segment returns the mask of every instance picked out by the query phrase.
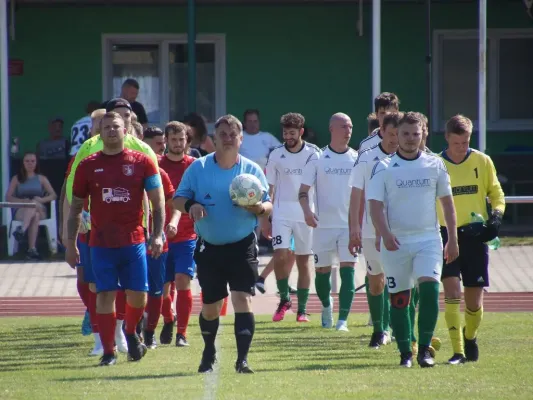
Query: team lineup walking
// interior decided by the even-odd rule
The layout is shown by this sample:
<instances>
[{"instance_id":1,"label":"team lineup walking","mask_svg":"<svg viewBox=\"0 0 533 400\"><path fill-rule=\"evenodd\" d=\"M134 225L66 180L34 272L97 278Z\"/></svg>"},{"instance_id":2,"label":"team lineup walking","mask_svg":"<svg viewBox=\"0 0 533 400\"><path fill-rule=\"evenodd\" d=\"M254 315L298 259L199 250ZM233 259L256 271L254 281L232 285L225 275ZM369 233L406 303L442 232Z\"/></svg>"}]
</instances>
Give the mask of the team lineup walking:
<instances>
[{"instance_id":1,"label":"team lineup walking","mask_svg":"<svg viewBox=\"0 0 533 400\"><path fill-rule=\"evenodd\" d=\"M505 207L504 196L490 157L469 147L473 123L464 115L453 116L446 125L446 150L435 154L425 145L429 132L427 118L419 112L400 112L400 101L394 93L381 93L374 101L375 118L368 121L376 126L355 150L349 146L353 131L352 118L338 111L329 120L330 142L322 149L304 140L305 116L287 112L280 120L284 143L263 135L264 150L253 136L266 133L251 129L259 111L247 110L243 122L231 114L220 117L215 123L213 137L196 144L194 137L203 122L198 120L171 121L162 129L149 127L136 134L132 104L119 97L92 113L91 137L83 143L70 163L61 196L62 232L68 265L78 269L78 292L89 314L94 340L91 356L101 356L99 366L116 365L119 352L126 353L128 361L139 361L161 345L189 346L188 337L197 333L187 330L193 306L191 283L196 277L203 293L199 324L204 347L197 372L211 373L217 361L216 341L223 306L228 297L233 304L236 348L235 372L249 374L254 372L248 361L256 326L251 302L257 291L264 293L265 277L274 270L280 300L272 315L273 330L293 309L298 325L311 321L307 309L312 277L322 307L321 328L337 330L339 336L350 329L349 316L356 290L355 272L358 267L366 272L365 287L372 326L369 347L377 350L396 341L401 367L412 367L414 359L422 368L433 367L441 342L433 336L439 315L439 290L442 281L445 299L445 319L451 341L449 366L479 359L478 335L483 313L483 289L489 285L487 244L497 238ZM273 256L269 266L259 275L259 234L272 242ZM338 314L335 319L331 267L339 266L341 283L338 295ZM289 287L289 276L295 263L298 275L296 289ZM460 323L461 279L464 287L465 321ZM294 291L298 302L294 310L290 296ZM163 321L159 338L155 334L162 316ZM366 265L358 263L362 253Z\"/></svg>"}]
</instances>

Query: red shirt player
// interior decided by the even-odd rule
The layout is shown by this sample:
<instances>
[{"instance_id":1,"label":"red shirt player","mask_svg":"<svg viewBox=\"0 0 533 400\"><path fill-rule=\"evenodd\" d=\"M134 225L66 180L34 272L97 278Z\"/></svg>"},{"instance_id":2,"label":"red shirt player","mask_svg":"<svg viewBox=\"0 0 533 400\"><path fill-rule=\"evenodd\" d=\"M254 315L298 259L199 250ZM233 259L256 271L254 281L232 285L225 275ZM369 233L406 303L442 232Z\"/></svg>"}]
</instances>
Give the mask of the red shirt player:
<instances>
[{"instance_id":1,"label":"red shirt player","mask_svg":"<svg viewBox=\"0 0 533 400\"><path fill-rule=\"evenodd\" d=\"M163 295L165 292L168 296L168 288L164 291L166 272L166 264L168 253L168 241L164 240L162 255L158 258L153 258L150 249L147 250L148 278L148 297L146 309L147 315L146 327L143 336L145 345L151 349L157 348L156 342L154 337L154 333L160 319L163 302ZM173 209L172 200L175 190L167 173L159 167L164 193L166 205L166 213L172 213ZM152 227L152 217L150 213L150 219L149 223ZM172 270L172 276L174 275Z\"/></svg>"},{"instance_id":2,"label":"red shirt player","mask_svg":"<svg viewBox=\"0 0 533 400\"><path fill-rule=\"evenodd\" d=\"M187 346L186 333L192 308L192 296L190 286L191 280L194 276L196 268L193 257L197 238L194 228L194 224L187 214L171 214L167 207L166 232L169 243L169 252L167 260L167 282L175 280L177 292L176 303L177 325L176 346ZM192 132L188 126L179 122L169 122L165 128L165 135L167 142L167 154L159 158L159 166L167 172L174 187L177 188L185 171L196 159L187 154L192 138ZM173 316L171 310L171 299L164 299L162 311L165 323L160 336L160 343L171 343L173 334Z\"/></svg>"},{"instance_id":3,"label":"red shirt player","mask_svg":"<svg viewBox=\"0 0 533 400\"><path fill-rule=\"evenodd\" d=\"M114 342L116 319L113 307L118 283L127 291L126 319L126 339L128 343L128 360L138 361L145 355L147 348L140 341L135 331L136 326L143 315L148 287L145 238L142 224L143 212L142 204L145 190L152 205L154 227L150 243L153 257L159 257L163 248L162 232L164 220L164 197L158 168L150 158L139 152L124 148L124 136L126 132L123 119L118 113L108 111L103 118L101 135L103 150L93 154L82 161L77 168L74 179L72 203L68 224L67 262L72 266L76 263L78 256L75 240L79 230L84 198L91 197L91 232L89 243L91 250L91 257L97 292L97 312L99 329L104 352L100 365L112 365L116 363L116 356L114 352Z\"/></svg>"}]
</instances>

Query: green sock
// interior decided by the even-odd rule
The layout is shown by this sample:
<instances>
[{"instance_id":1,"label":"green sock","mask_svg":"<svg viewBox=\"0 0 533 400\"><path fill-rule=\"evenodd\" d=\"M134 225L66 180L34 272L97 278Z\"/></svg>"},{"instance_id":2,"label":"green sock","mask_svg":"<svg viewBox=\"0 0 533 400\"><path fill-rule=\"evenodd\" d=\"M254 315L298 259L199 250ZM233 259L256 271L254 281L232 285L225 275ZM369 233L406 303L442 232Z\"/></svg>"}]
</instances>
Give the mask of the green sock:
<instances>
[{"instance_id":1,"label":"green sock","mask_svg":"<svg viewBox=\"0 0 533 400\"><path fill-rule=\"evenodd\" d=\"M355 272L355 268L349 267L341 267L340 270L341 285L339 295L339 315L338 319L341 320L346 321L348 316L351 309L352 304L355 292L355 282L354 278Z\"/></svg>"},{"instance_id":2,"label":"green sock","mask_svg":"<svg viewBox=\"0 0 533 400\"><path fill-rule=\"evenodd\" d=\"M281 279L277 280L277 285L281 301L288 301L290 300L289 291L289 280L290 279L286 278L285 279Z\"/></svg>"},{"instance_id":3,"label":"green sock","mask_svg":"<svg viewBox=\"0 0 533 400\"><path fill-rule=\"evenodd\" d=\"M411 352L411 324L408 303L410 299L405 296L410 296L409 291L404 292L393 295L395 297L391 302L391 321L399 351L403 353Z\"/></svg>"},{"instance_id":4,"label":"green sock","mask_svg":"<svg viewBox=\"0 0 533 400\"><path fill-rule=\"evenodd\" d=\"M366 293L367 293L367 300L372 321L373 325L373 332L383 332L383 309L384 295L382 292L380 295L374 296L371 294L369 288Z\"/></svg>"},{"instance_id":5,"label":"green sock","mask_svg":"<svg viewBox=\"0 0 533 400\"><path fill-rule=\"evenodd\" d=\"M411 290L412 295L411 296L411 300L409 306L410 320L413 328L411 331L411 341L413 342L417 342L414 326L415 326L416 310L416 306L418 302L418 291L416 287Z\"/></svg>"},{"instance_id":6,"label":"green sock","mask_svg":"<svg viewBox=\"0 0 533 400\"><path fill-rule=\"evenodd\" d=\"M299 288L297 290L298 308L297 312L300 314L302 313L306 313L306 307L309 295L309 289L305 289Z\"/></svg>"},{"instance_id":7,"label":"green sock","mask_svg":"<svg viewBox=\"0 0 533 400\"><path fill-rule=\"evenodd\" d=\"M388 286L386 282L385 285L384 290L383 311L383 327L384 331L386 331L390 330L390 298L388 290Z\"/></svg>"},{"instance_id":8,"label":"green sock","mask_svg":"<svg viewBox=\"0 0 533 400\"><path fill-rule=\"evenodd\" d=\"M315 286L317 295L322 303L323 307L330 307L331 283L331 271L326 273L316 273L315 278Z\"/></svg>"},{"instance_id":9,"label":"green sock","mask_svg":"<svg viewBox=\"0 0 533 400\"><path fill-rule=\"evenodd\" d=\"M439 313L439 289L440 283L433 281L427 281L419 284L419 312L418 321L419 345L429 346L434 333Z\"/></svg>"}]
</instances>

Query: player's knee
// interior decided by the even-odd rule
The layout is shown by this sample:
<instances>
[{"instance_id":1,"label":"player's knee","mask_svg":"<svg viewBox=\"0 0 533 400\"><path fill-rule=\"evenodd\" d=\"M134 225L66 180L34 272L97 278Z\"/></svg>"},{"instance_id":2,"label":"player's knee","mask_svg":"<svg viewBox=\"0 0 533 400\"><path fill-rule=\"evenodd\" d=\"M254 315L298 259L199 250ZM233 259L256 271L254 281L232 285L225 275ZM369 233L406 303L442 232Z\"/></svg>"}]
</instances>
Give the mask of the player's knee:
<instances>
[{"instance_id":1,"label":"player's knee","mask_svg":"<svg viewBox=\"0 0 533 400\"><path fill-rule=\"evenodd\" d=\"M398 309L404 309L408 307L410 303L411 291L412 290L407 290L396 293L391 293L390 298L392 307Z\"/></svg>"},{"instance_id":2,"label":"player's knee","mask_svg":"<svg viewBox=\"0 0 533 400\"><path fill-rule=\"evenodd\" d=\"M382 294L384 290L385 284L384 274L372 275L368 275L369 290L371 295L376 296L380 295Z\"/></svg>"},{"instance_id":3,"label":"player's knee","mask_svg":"<svg viewBox=\"0 0 533 400\"><path fill-rule=\"evenodd\" d=\"M231 291L231 298L234 309L234 312L239 313L245 313L252 312L252 305L251 296L249 293L236 291Z\"/></svg>"},{"instance_id":4,"label":"player's knee","mask_svg":"<svg viewBox=\"0 0 533 400\"><path fill-rule=\"evenodd\" d=\"M177 291L178 290L186 290L190 289L190 284L191 278L189 275L181 273L177 273L175 276L175 282Z\"/></svg>"},{"instance_id":5,"label":"player's knee","mask_svg":"<svg viewBox=\"0 0 533 400\"><path fill-rule=\"evenodd\" d=\"M327 266L329 267L316 267L315 270L317 274L331 273L331 266Z\"/></svg>"},{"instance_id":6,"label":"player's knee","mask_svg":"<svg viewBox=\"0 0 533 400\"><path fill-rule=\"evenodd\" d=\"M126 296L127 302L131 307L136 308L144 307L146 305L147 299L147 293L145 292L136 291L130 290L126 290Z\"/></svg>"},{"instance_id":7,"label":"player's knee","mask_svg":"<svg viewBox=\"0 0 533 400\"><path fill-rule=\"evenodd\" d=\"M214 320L218 318L220 315L221 310L223 302L223 300L219 300L219 301L209 304L203 304L201 313L204 319L208 321Z\"/></svg>"},{"instance_id":8,"label":"player's knee","mask_svg":"<svg viewBox=\"0 0 533 400\"><path fill-rule=\"evenodd\" d=\"M454 277L447 277L442 279L445 297L450 298L461 298L461 288L460 281L458 278Z\"/></svg>"},{"instance_id":9,"label":"player's knee","mask_svg":"<svg viewBox=\"0 0 533 400\"><path fill-rule=\"evenodd\" d=\"M163 296L168 296L170 293L170 283L172 282L166 282L163 287Z\"/></svg>"}]
</instances>

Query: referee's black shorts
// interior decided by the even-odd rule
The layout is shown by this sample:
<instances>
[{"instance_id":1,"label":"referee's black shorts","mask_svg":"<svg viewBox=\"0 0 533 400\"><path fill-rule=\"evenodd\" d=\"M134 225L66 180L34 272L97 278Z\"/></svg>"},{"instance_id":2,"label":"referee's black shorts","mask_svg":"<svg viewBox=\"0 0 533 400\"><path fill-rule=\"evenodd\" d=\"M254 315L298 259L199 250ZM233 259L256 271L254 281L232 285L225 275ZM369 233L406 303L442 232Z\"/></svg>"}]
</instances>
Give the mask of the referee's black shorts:
<instances>
[{"instance_id":1,"label":"referee's black shorts","mask_svg":"<svg viewBox=\"0 0 533 400\"><path fill-rule=\"evenodd\" d=\"M477 238L467 237L458 233L459 252L459 256L453 263L447 264L445 259L443 262L443 266L441 279L452 277L462 278L464 287L489 287L489 278L488 267L489 263L488 246ZM446 227L441 227L441 234L444 246L448 240L448 236Z\"/></svg>"},{"instance_id":2,"label":"referee's black shorts","mask_svg":"<svg viewBox=\"0 0 533 400\"><path fill-rule=\"evenodd\" d=\"M203 304L212 304L228 296L227 288L229 284L230 291L236 291L245 292L255 296L255 285L258 275L258 248L255 233L251 234L238 242L221 245L214 245L207 242L201 238L198 239L194 255L194 259L197 266L197 276L202 290Z\"/></svg>"}]
</instances>

